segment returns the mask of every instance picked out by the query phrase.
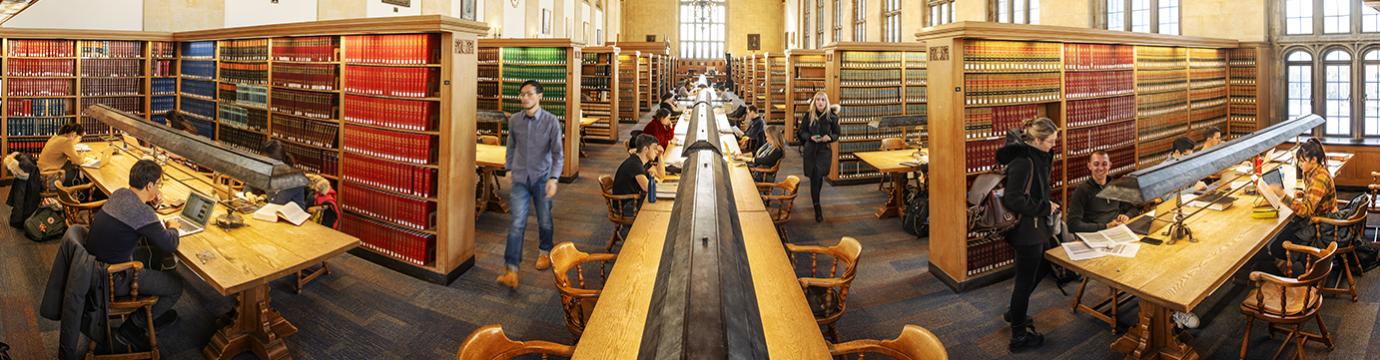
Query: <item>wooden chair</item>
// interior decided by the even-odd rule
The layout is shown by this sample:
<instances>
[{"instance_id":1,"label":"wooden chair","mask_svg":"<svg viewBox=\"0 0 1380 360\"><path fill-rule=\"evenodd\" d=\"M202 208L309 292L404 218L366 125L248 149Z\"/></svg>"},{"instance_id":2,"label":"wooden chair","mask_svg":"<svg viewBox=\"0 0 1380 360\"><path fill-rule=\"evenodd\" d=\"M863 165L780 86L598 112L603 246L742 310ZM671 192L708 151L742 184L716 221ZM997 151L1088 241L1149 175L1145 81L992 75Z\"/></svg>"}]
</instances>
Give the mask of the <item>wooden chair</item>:
<instances>
[{"instance_id":1,"label":"wooden chair","mask_svg":"<svg viewBox=\"0 0 1380 360\"><path fill-rule=\"evenodd\" d=\"M106 265L105 272L109 296L107 307L109 319L122 319L122 321L133 321L128 317L143 307L148 334L150 350L143 352L133 352L133 349L126 348L124 353L96 354L98 343L109 344L104 350L113 352L121 350L115 338L117 331L112 330L110 322L106 322L106 339L94 339L90 342L86 359L91 360L122 360L151 359L156 360L160 358L152 314L152 308L159 300L159 296L141 296L138 292L138 273L144 269L144 263L137 261ZM116 285L114 274L129 272L130 279L129 294L124 296L115 296L114 290ZM80 244L86 244L88 227L79 224L69 227L67 237L74 237Z\"/></svg>"},{"instance_id":2,"label":"wooden chair","mask_svg":"<svg viewBox=\"0 0 1380 360\"><path fill-rule=\"evenodd\" d=\"M1348 294L1352 296L1352 301L1356 303L1359 299L1351 269L1351 263L1354 258L1356 267L1361 268L1359 257L1355 252L1355 241L1363 241L1364 228L1368 212L1363 210L1370 208L1372 201L1368 196L1356 207L1356 211L1351 217L1341 220L1315 216L1310 219L1315 231L1315 239L1336 243L1341 242L1348 245L1337 248L1336 255L1344 270L1345 279L1348 284L1346 288L1340 287L1342 279L1339 273L1337 287L1329 287L1325 284L1321 286L1322 293L1333 294ZM1340 231L1345 227L1351 227L1352 239L1342 239L1336 238L1335 231L1332 239L1327 239L1322 230L1322 224L1332 225L1336 231ZM1338 200L1338 206L1349 205L1343 200ZM1364 275L1362 268L1360 275Z\"/></svg>"},{"instance_id":3,"label":"wooden chair","mask_svg":"<svg viewBox=\"0 0 1380 360\"><path fill-rule=\"evenodd\" d=\"M40 198L56 198L58 191L56 187L45 185L52 184L60 184L64 174L64 170L52 170L50 171L41 171L39 175L45 186L42 186L40 190Z\"/></svg>"},{"instance_id":4,"label":"wooden chair","mask_svg":"<svg viewBox=\"0 0 1380 360\"><path fill-rule=\"evenodd\" d=\"M846 300L851 283L857 272L857 262L861 252L861 244L852 237L843 237L838 245L828 248L816 246L799 246L792 244L786 244L788 254L793 258L800 252L810 253L811 257L809 276L798 278L819 326L827 326L830 335L835 343L841 342L835 324L846 309ZM834 258L826 278L815 277L818 272L818 257L821 253ZM840 270L840 262L844 268ZM801 270L796 266L797 273Z\"/></svg>"},{"instance_id":5,"label":"wooden chair","mask_svg":"<svg viewBox=\"0 0 1380 360\"><path fill-rule=\"evenodd\" d=\"M617 259L617 254L590 254L578 251L572 242L564 242L555 246L550 253L554 269L553 273L557 290L560 294L562 306L565 314L566 324L573 337L573 343L578 343L606 282L608 273L606 269L607 263ZM594 289L586 283L583 264L595 261L599 262L599 289ZM572 283L569 274L573 267L577 282Z\"/></svg>"},{"instance_id":6,"label":"wooden chair","mask_svg":"<svg viewBox=\"0 0 1380 360\"><path fill-rule=\"evenodd\" d=\"M877 353L901 360L948 360L946 349L933 333L922 327L915 325L905 325L901 334L894 340L858 340L842 343L828 345L831 356L842 356L848 354L858 354L859 360L863 359L865 353Z\"/></svg>"},{"instance_id":7,"label":"wooden chair","mask_svg":"<svg viewBox=\"0 0 1380 360\"><path fill-rule=\"evenodd\" d=\"M1279 355L1292 339L1296 340L1298 358L1304 359L1303 349L1305 341L1310 340L1320 341L1327 346L1329 350L1335 348L1330 335L1321 317L1317 315L1322 303L1321 284L1327 277L1333 265L1333 257L1337 249L1336 243L1332 243L1325 249L1321 250L1314 248L1285 242L1286 255L1292 251L1303 252L1316 259L1307 265L1304 274L1296 278L1289 278L1288 269L1285 276L1279 276L1257 271L1250 273L1250 279L1256 282L1256 288L1251 291L1240 306L1241 312L1247 316L1247 327L1241 350L1241 358L1245 359L1247 355L1250 331L1254 320L1261 320L1270 323L1267 329L1271 338L1277 330L1290 334L1275 355ZM1301 330L1301 324L1313 318L1317 321L1321 334L1306 333ZM1281 324L1293 326L1285 329Z\"/></svg>"},{"instance_id":8,"label":"wooden chair","mask_svg":"<svg viewBox=\"0 0 1380 360\"><path fill-rule=\"evenodd\" d=\"M756 185L770 216L783 244L790 244L790 238L782 226L791 220L791 212L794 200L798 195L798 189L799 177L790 174L786 179L778 183L757 183ZM790 256L791 260L794 261L794 257Z\"/></svg>"},{"instance_id":9,"label":"wooden chair","mask_svg":"<svg viewBox=\"0 0 1380 360\"><path fill-rule=\"evenodd\" d=\"M887 138L882 140L879 151L886 151L906 149L910 147L905 144L904 140L899 138ZM890 186L896 186L896 184L890 184L889 176L883 176L879 184L879 190L889 192L891 191ZM901 186L905 186L905 184L901 184Z\"/></svg>"},{"instance_id":10,"label":"wooden chair","mask_svg":"<svg viewBox=\"0 0 1380 360\"><path fill-rule=\"evenodd\" d=\"M500 325L494 324L482 327L470 334L463 342L457 354L457 360L501 360L529 354L541 354L541 359L547 359L548 354L567 358L573 355L575 347L544 341L532 341L520 342L509 339L504 333Z\"/></svg>"},{"instance_id":11,"label":"wooden chair","mask_svg":"<svg viewBox=\"0 0 1380 360\"><path fill-rule=\"evenodd\" d=\"M1380 214L1380 201L1376 201L1378 195L1380 197L1380 172L1370 172L1373 179L1372 183L1368 185L1372 201L1371 206L1366 208L1368 214ZM1368 223L1365 228L1368 229L1376 229L1375 234L1372 238L1372 242L1380 241L1380 225L1371 225Z\"/></svg>"},{"instance_id":12,"label":"wooden chair","mask_svg":"<svg viewBox=\"0 0 1380 360\"><path fill-rule=\"evenodd\" d=\"M88 202L82 202L77 192L82 191L89 191L95 184L91 183L69 187L63 187L60 180L53 182L53 186L59 191L56 192L58 201L63 205L63 212L66 218L66 221L69 226L75 224L89 225L92 218L96 212L98 212L107 200L103 200Z\"/></svg>"},{"instance_id":13,"label":"wooden chair","mask_svg":"<svg viewBox=\"0 0 1380 360\"><path fill-rule=\"evenodd\" d=\"M607 245L606 252L611 253L616 243L621 242L625 240L624 236L620 234L621 230L626 227L630 228L636 219L636 212L631 216L624 216L622 213L622 201L637 201L640 196L636 194L620 195L612 195L613 179L610 175L600 175L599 181L604 199L608 208L609 219L615 226L614 231Z\"/></svg>"},{"instance_id":14,"label":"wooden chair","mask_svg":"<svg viewBox=\"0 0 1380 360\"><path fill-rule=\"evenodd\" d=\"M1081 303L1081 299L1087 286L1089 279L1085 276L1082 281L1074 299L1072 301L1071 312L1075 314L1080 310L1084 311L1098 319L1108 323L1111 327L1114 334L1117 329L1118 320L1120 313L1118 308L1136 297L1128 293L1109 286L1110 292L1110 297L1090 306ZM1110 309L1107 311L1098 310L1110 304Z\"/></svg>"},{"instance_id":15,"label":"wooden chair","mask_svg":"<svg viewBox=\"0 0 1380 360\"><path fill-rule=\"evenodd\" d=\"M774 182L775 176L779 169L781 164L785 158L784 153L783 156L776 161L772 167L768 168L754 167L756 168L749 168L750 174L754 174L759 173L763 174L762 178L762 182Z\"/></svg>"},{"instance_id":16,"label":"wooden chair","mask_svg":"<svg viewBox=\"0 0 1380 360\"><path fill-rule=\"evenodd\" d=\"M500 145L500 140L497 136L491 135L482 135L478 137L478 141L480 144L491 145L496 145L494 146Z\"/></svg>"}]
</instances>

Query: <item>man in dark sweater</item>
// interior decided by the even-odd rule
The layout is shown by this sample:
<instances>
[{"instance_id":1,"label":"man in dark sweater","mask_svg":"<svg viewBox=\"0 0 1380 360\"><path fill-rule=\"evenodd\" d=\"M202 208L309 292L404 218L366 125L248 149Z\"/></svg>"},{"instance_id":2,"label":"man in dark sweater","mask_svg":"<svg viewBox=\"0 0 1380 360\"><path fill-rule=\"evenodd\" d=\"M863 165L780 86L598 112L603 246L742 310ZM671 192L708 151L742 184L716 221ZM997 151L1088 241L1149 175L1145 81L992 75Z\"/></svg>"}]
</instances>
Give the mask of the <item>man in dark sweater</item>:
<instances>
[{"instance_id":1,"label":"man in dark sweater","mask_svg":"<svg viewBox=\"0 0 1380 360\"><path fill-rule=\"evenodd\" d=\"M161 271L164 255L176 252L179 244L178 220L160 221L150 203L156 205L164 201L161 186L162 168L153 160L140 160L130 168L129 187L114 190L103 207L92 219L86 248L98 261L109 264L122 263L137 260L144 263L145 269L138 274L139 295L155 295L161 298L152 308L155 329L160 330L176 321L177 315L172 309L183 293L183 280L172 271ZM119 328L120 340L137 348L147 348L148 344L145 316L141 309ZM130 277L116 275L115 296L128 295Z\"/></svg>"},{"instance_id":2,"label":"man in dark sweater","mask_svg":"<svg viewBox=\"0 0 1380 360\"><path fill-rule=\"evenodd\" d=\"M1076 232L1093 232L1129 223L1129 218L1137 215L1137 211L1133 204L1095 197L1097 193L1101 191L1108 181L1108 174L1111 164L1109 154L1104 151L1097 151L1089 157L1089 161L1087 165L1091 172L1090 178L1079 185L1071 196L1068 208L1068 222L1069 230Z\"/></svg>"}]
</instances>

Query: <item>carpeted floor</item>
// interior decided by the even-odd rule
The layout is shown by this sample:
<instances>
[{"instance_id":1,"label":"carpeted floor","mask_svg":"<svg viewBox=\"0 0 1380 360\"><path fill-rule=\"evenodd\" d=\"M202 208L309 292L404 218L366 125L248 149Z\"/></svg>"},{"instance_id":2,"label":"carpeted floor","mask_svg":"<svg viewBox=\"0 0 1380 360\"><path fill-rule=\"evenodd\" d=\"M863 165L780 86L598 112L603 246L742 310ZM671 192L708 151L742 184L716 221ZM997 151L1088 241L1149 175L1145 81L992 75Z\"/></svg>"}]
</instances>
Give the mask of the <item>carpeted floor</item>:
<instances>
[{"instance_id":1,"label":"carpeted floor","mask_svg":"<svg viewBox=\"0 0 1380 360\"><path fill-rule=\"evenodd\" d=\"M447 287L421 282L347 254L331 260L334 272L308 285L302 295L294 294L287 278L273 283L272 305L301 330L285 342L296 359L452 359L464 337L481 325L500 324L513 339L570 342L550 273L532 268L537 254L535 222L528 228L520 290L512 291L493 283L501 268L509 215L488 212L476 221L476 266ZM953 293L927 271L928 242L903 233L898 219L877 220L872 214L887 198L873 184L823 188L826 222L816 224L810 218L808 192L798 200L797 220L786 226L794 243L831 246L842 236L853 236L863 244L862 264L848 300L848 310L838 324L843 340L894 338L905 324L921 325L937 334L953 359L1121 359L1109 346L1137 318L1135 300L1123 309L1118 334L1090 315L1069 313L1069 301L1078 284L1066 285L1067 297L1046 280L1032 297L1031 311L1038 329L1046 334L1046 346L1034 352L1013 356L1005 350L1010 334L999 315L1006 309L1012 284L1010 280L962 294ZM33 243L13 229L0 229L0 340L11 345L14 359L48 359L57 355L58 323L37 316L37 308L58 244ZM555 203L556 242L572 241L585 252L602 249L612 231L595 179L601 174L611 174L626 155L619 145L589 144L587 158L581 159L581 178L572 184L561 184ZM1313 359L1380 359L1380 282L1378 273L1358 278L1361 302L1329 296L1321 313L1337 345L1334 351L1310 342L1305 351ZM181 321L159 333L160 347L168 359L197 359L214 330L213 319L231 308L231 300L216 292L184 267L175 271L187 281L187 293L176 306ZM1187 332L1195 337L1193 345L1210 359L1237 359L1246 320L1237 307L1250 288L1228 282L1196 310L1204 326ZM1264 334L1264 326L1257 323L1252 333L1250 359L1267 358L1282 342L1282 336L1270 340ZM799 155L789 150L779 178L802 172ZM1084 301L1107 295L1107 288L1093 283ZM0 205L0 219L8 216L9 208ZM244 353L235 359L254 359L253 353ZM634 128L624 124L619 129L624 135ZM1316 332L1314 322L1304 326ZM503 197L508 186L504 178Z\"/></svg>"}]
</instances>

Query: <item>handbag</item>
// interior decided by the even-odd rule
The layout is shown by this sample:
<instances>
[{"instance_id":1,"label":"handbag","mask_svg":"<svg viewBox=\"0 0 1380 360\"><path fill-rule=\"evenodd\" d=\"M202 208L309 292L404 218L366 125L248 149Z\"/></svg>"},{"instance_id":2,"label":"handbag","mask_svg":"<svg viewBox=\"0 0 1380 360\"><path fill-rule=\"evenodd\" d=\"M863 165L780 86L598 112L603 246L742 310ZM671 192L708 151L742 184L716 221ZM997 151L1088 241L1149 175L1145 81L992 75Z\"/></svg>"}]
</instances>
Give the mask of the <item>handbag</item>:
<instances>
[{"instance_id":1,"label":"handbag","mask_svg":"<svg viewBox=\"0 0 1380 360\"><path fill-rule=\"evenodd\" d=\"M969 233L983 233L987 232L998 233L1004 232L1016 226L1021 221L1021 215L1006 209L1000 197L996 195L994 189L1005 181L1006 175L1004 170L980 175L978 175L968 193L968 211L967 209ZM1029 193L1033 174L1025 185L1024 193Z\"/></svg>"}]
</instances>

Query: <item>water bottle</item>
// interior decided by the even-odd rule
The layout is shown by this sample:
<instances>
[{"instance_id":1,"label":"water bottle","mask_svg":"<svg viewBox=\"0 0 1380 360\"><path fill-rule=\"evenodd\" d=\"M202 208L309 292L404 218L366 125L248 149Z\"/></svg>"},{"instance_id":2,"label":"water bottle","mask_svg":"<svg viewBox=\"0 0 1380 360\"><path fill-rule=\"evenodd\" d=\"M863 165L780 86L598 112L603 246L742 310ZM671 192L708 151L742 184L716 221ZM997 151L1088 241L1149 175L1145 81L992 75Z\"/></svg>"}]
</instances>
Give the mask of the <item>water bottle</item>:
<instances>
[{"instance_id":1,"label":"water bottle","mask_svg":"<svg viewBox=\"0 0 1380 360\"><path fill-rule=\"evenodd\" d=\"M648 202L652 203L656 202L656 188L655 186L657 182L655 177L649 177L648 186Z\"/></svg>"}]
</instances>

